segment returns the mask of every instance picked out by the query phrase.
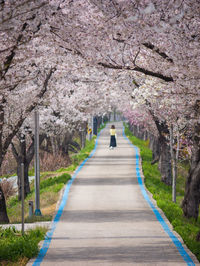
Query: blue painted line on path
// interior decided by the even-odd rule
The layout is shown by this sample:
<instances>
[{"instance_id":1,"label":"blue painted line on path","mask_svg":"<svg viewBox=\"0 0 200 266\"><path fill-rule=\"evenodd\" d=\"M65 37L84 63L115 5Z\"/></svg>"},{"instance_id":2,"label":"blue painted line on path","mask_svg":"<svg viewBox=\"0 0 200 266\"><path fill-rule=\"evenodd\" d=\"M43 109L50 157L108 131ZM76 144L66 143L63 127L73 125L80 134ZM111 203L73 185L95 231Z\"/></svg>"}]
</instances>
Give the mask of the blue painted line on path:
<instances>
[{"instance_id":1,"label":"blue painted line on path","mask_svg":"<svg viewBox=\"0 0 200 266\"><path fill-rule=\"evenodd\" d=\"M145 199L148 203L153 211L157 219L160 223L164 230L169 236L173 242L186 263L187 263L188 266L194 266L195 264L187 252L182 245L182 244L178 239L173 233L163 218L158 210L154 205L150 199L147 193L140 174L139 155L139 148L133 145L125 134L124 130L124 126L123 128L123 135L125 139L127 139L129 144L135 149L136 155L136 174L141 191Z\"/></svg>"},{"instance_id":2,"label":"blue painted line on path","mask_svg":"<svg viewBox=\"0 0 200 266\"><path fill-rule=\"evenodd\" d=\"M51 242L52 238L52 236L60 219L64 208L66 204L68 199L68 195L70 190L70 188L77 175L80 171L84 165L94 154L96 150L98 144L98 140L100 135L102 131L97 135L97 137L94 149L92 151L88 157L82 162L75 172L70 180L67 184L61 201L59 208L55 217L52 223L51 229L48 231L45 237L42 248L41 248L37 257L32 265L33 266L39 266L43 260L47 252Z\"/></svg>"}]
</instances>

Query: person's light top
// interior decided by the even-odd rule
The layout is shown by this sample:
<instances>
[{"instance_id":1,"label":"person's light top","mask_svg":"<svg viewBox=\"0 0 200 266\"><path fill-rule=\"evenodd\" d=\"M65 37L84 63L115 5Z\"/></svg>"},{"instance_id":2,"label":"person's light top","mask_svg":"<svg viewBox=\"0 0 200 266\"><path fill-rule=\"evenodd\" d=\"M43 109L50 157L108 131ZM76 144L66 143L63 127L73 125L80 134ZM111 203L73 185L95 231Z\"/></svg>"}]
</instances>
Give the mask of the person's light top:
<instances>
[{"instance_id":1,"label":"person's light top","mask_svg":"<svg viewBox=\"0 0 200 266\"><path fill-rule=\"evenodd\" d=\"M114 129L110 129L110 135L113 136L116 134L116 130Z\"/></svg>"}]
</instances>

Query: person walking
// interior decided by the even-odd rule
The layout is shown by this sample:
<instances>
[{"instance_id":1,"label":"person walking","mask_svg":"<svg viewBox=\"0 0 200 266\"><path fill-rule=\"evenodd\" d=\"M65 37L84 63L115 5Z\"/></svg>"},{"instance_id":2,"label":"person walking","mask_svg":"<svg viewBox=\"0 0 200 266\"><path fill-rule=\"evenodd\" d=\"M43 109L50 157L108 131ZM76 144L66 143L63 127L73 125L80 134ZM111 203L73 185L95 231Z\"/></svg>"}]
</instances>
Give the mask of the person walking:
<instances>
[{"instance_id":1,"label":"person walking","mask_svg":"<svg viewBox=\"0 0 200 266\"><path fill-rule=\"evenodd\" d=\"M112 125L110 129L110 144L109 148L112 149L117 146L116 139L117 133L116 135L116 130L114 125Z\"/></svg>"}]
</instances>

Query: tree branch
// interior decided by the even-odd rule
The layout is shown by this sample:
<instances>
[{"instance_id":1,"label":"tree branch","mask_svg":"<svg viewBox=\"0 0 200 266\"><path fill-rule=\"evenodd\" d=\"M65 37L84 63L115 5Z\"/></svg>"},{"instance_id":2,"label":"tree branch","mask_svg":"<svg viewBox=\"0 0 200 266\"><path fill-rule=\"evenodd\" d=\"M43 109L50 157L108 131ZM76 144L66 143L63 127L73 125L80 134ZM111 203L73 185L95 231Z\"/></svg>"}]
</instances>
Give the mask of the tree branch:
<instances>
[{"instance_id":1,"label":"tree branch","mask_svg":"<svg viewBox=\"0 0 200 266\"><path fill-rule=\"evenodd\" d=\"M16 160L17 161L18 161L18 157L19 157L18 153L15 147L13 142L11 142L12 152Z\"/></svg>"},{"instance_id":2,"label":"tree branch","mask_svg":"<svg viewBox=\"0 0 200 266\"><path fill-rule=\"evenodd\" d=\"M47 90L48 83L53 73L55 72L56 68L51 68L48 75L47 76L44 82L44 84L42 90L37 94L36 99L32 104L25 109L24 115L20 117L17 123L13 128L13 130L6 138L3 147L2 151L2 155L4 155L6 152L14 136L15 136L22 125L28 114L37 106L39 99L41 99Z\"/></svg>"},{"instance_id":3,"label":"tree branch","mask_svg":"<svg viewBox=\"0 0 200 266\"><path fill-rule=\"evenodd\" d=\"M20 33L17 39L16 43L17 44L13 46L13 48L10 53L6 58L6 61L4 63L4 67L3 71L1 69L0 73L0 77L1 79L5 78L5 76L8 70L9 69L13 59L15 55L15 51L17 48L17 47L23 36L23 35L24 34ZM25 22L22 27L22 31L21 29L22 32L25 30L28 25L26 22ZM2 72L4 71L4 73Z\"/></svg>"},{"instance_id":4,"label":"tree branch","mask_svg":"<svg viewBox=\"0 0 200 266\"><path fill-rule=\"evenodd\" d=\"M138 51L139 52L137 52L133 62L134 66L136 66L136 60L140 52L140 46Z\"/></svg>"},{"instance_id":5,"label":"tree branch","mask_svg":"<svg viewBox=\"0 0 200 266\"><path fill-rule=\"evenodd\" d=\"M144 46L149 49L156 52L158 54L163 58L172 63L173 63L173 60L169 57L168 56L168 55L163 52L161 52L159 48L155 47L153 44L149 43L143 43Z\"/></svg>"},{"instance_id":6,"label":"tree branch","mask_svg":"<svg viewBox=\"0 0 200 266\"><path fill-rule=\"evenodd\" d=\"M156 77L163 80L167 82L172 82L174 81L172 77L168 76L164 76L163 74L147 70L147 69L142 68L138 66L133 67L125 66L116 65L110 64L99 62L98 65L103 66L105 68L115 69L128 70L139 72L144 74L148 76L151 76Z\"/></svg>"}]
</instances>

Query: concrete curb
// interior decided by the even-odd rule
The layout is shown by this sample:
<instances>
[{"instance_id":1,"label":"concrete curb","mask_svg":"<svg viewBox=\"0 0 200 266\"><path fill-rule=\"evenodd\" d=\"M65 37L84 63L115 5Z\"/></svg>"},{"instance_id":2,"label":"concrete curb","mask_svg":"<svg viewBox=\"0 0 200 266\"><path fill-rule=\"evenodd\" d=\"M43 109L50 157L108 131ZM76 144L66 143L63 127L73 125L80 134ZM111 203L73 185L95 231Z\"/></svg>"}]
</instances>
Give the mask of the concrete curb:
<instances>
[{"instance_id":1,"label":"concrete curb","mask_svg":"<svg viewBox=\"0 0 200 266\"><path fill-rule=\"evenodd\" d=\"M49 228L52 222L50 221L45 221L43 222L27 223L24 224L25 231L31 229L33 229L37 227L44 227ZM20 232L22 225L20 223L18 224L4 224L0 225L0 227L4 228L3 229L11 227L15 227L17 231L18 229Z\"/></svg>"}]
</instances>

